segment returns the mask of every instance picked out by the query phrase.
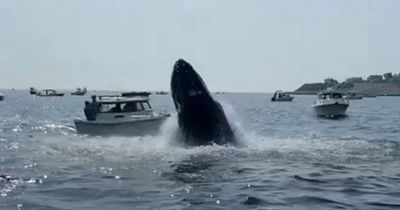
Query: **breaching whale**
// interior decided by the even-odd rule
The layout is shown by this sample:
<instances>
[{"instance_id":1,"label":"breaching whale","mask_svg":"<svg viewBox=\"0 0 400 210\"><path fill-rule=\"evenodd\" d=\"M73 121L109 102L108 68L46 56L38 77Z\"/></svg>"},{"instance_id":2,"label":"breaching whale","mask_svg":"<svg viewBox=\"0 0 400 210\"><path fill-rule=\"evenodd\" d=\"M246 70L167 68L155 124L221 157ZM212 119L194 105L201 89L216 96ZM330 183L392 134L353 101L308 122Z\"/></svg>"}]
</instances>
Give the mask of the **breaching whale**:
<instances>
[{"instance_id":1,"label":"breaching whale","mask_svg":"<svg viewBox=\"0 0 400 210\"><path fill-rule=\"evenodd\" d=\"M179 59L174 66L171 81L171 91L178 117L179 130L182 135L185 144L191 146L195 146L215 144L221 145L226 144L235 144L236 142L234 132L229 124L222 107L218 102L213 99L203 80L200 76L189 63L182 59Z\"/></svg>"}]
</instances>

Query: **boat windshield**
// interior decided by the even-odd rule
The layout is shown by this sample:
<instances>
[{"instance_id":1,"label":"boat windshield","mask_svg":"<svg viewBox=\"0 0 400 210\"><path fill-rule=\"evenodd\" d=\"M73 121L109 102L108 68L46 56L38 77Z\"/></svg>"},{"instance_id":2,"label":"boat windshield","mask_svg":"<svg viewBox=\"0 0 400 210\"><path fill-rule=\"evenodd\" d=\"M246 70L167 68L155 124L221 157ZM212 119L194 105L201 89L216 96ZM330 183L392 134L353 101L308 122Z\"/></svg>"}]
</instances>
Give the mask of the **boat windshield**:
<instances>
[{"instance_id":1,"label":"boat windshield","mask_svg":"<svg viewBox=\"0 0 400 210\"><path fill-rule=\"evenodd\" d=\"M325 93L320 95L319 94L319 99L338 99L342 98L342 94L340 93Z\"/></svg>"},{"instance_id":2,"label":"boat windshield","mask_svg":"<svg viewBox=\"0 0 400 210\"><path fill-rule=\"evenodd\" d=\"M151 111L152 109L150 105L147 101L137 101L133 102L129 102L113 103L104 103L100 105L99 113L113 113L132 112Z\"/></svg>"}]
</instances>

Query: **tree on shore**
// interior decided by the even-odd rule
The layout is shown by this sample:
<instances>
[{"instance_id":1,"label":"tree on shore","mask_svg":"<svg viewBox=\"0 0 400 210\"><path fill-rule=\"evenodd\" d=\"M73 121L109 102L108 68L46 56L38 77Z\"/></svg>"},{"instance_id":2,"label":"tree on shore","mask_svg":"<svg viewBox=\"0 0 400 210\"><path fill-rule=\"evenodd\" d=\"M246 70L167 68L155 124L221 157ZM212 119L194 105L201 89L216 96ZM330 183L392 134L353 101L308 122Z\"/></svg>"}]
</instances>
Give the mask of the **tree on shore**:
<instances>
[{"instance_id":1,"label":"tree on shore","mask_svg":"<svg viewBox=\"0 0 400 210\"><path fill-rule=\"evenodd\" d=\"M336 87L339 83L338 81L332 78L326 78L325 80L324 78L324 83L329 87Z\"/></svg>"}]
</instances>

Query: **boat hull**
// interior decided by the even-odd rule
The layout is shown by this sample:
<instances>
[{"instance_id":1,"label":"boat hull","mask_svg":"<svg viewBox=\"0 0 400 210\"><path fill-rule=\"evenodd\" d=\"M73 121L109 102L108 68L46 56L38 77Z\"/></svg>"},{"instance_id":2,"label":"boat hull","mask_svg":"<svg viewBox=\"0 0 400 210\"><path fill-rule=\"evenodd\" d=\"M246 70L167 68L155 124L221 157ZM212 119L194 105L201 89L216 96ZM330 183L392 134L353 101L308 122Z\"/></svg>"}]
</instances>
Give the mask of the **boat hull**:
<instances>
[{"instance_id":1,"label":"boat hull","mask_svg":"<svg viewBox=\"0 0 400 210\"><path fill-rule=\"evenodd\" d=\"M43 94L39 94L36 96L43 97L61 97L65 95L64 93L59 93L61 94L47 94L49 95Z\"/></svg>"},{"instance_id":2,"label":"boat hull","mask_svg":"<svg viewBox=\"0 0 400 210\"><path fill-rule=\"evenodd\" d=\"M104 122L81 120L74 120L75 125L77 133L81 134L85 134L95 136L141 136L154 135L160 132L161 126L165 121L168 117L157 117L159 118L145 119L132 121L112 122L108 122L102 121Z\"/></svg>"},{"instance_id":3,"label":"boat hull","mask_svg":"<svg viewBox=\"0 0 400 210\"><path fill-rule=\"evenodd\" d=\"M316 105L313 107L315 111L318 116L327 117L333 117L344 116L346 115L346 111L349 106L348 104L342 104L337 103L333 104L321 105Z\"/></svg>"},{"instance_id":4,"label":"boat hull","mask_svg":"<svg viewBox=\"0 0 400 210\"><path fill-rule=\"evenodd\" d=\"M71 93L72 96L83 96L87 93L81 92L83 93L77 92Z\"/></svg>"},{"instance_id":5,"label":"boat hull","mask_svg":"<svg viewBox=\"0 0 400 210\"><path fill-rule=\"evenodd\" d=\"M272 98L271 101L276 102L289 102L293 101L294 97L286 97L284 98Z\"/></svg>"}]
</instances>

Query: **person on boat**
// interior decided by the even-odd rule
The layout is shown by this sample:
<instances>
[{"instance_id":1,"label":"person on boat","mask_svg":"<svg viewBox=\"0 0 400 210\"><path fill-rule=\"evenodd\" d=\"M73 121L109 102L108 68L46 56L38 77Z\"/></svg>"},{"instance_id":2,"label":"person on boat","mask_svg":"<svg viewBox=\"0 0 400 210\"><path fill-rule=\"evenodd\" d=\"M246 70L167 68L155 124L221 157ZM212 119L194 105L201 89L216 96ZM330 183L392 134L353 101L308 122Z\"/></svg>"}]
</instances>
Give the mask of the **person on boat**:
<instances>
[{"instance_id":1,"label":"person on boat","mask_svg":"<svg viewBox=\"0 0 400 210\"><path fill-rule=\"evenodd\" d=\"M276 91L271 99L273 101L277 100L276 99L277 93Z\"/></svg>"},{"instance_id":2,"label":"person on boat","mask_svg":"<svg viewBox=\"0 0 400 210\"><path fill-rule=\"evenodd\" d=\"M135 104L131 102L130 102L126 104L123 109L123 112L133 112L135 109Z\"/></svg>"},{"instance_id":3,"label":"person on boat","mask_svg":"<svg viewBox=\"0 0 400 210\"><path fill-rule=\"evenodd\" d=\"M111 113L118 113L122 112L121 105L120 103L117 103L113 109L112 107L111 111L110 109Z\"/></svg>"},{"instance_id":4,"label":"person on boat","mask_svg":"<svg viewBox=\"0 0 400 210\"><path fill-rule=\"evenodd\" d=\"M87 120L92 121L96 120L95 119L94 112L89 101L85 101L84 113L87 119Z\"/></svg>"},{"instance_id":5,"label":"person on boat","mask_svg":"<svg viewBox=\"0 0 400 210\"><path fill-rule=\"evenodd\" d=\"M97 102L96 97L94 94L91 98L92 98L92 102L88 105L90 106L88 106L92 117L91 119L95 120L99 111L100 104Z\"/></svg>"}]
</instances>

